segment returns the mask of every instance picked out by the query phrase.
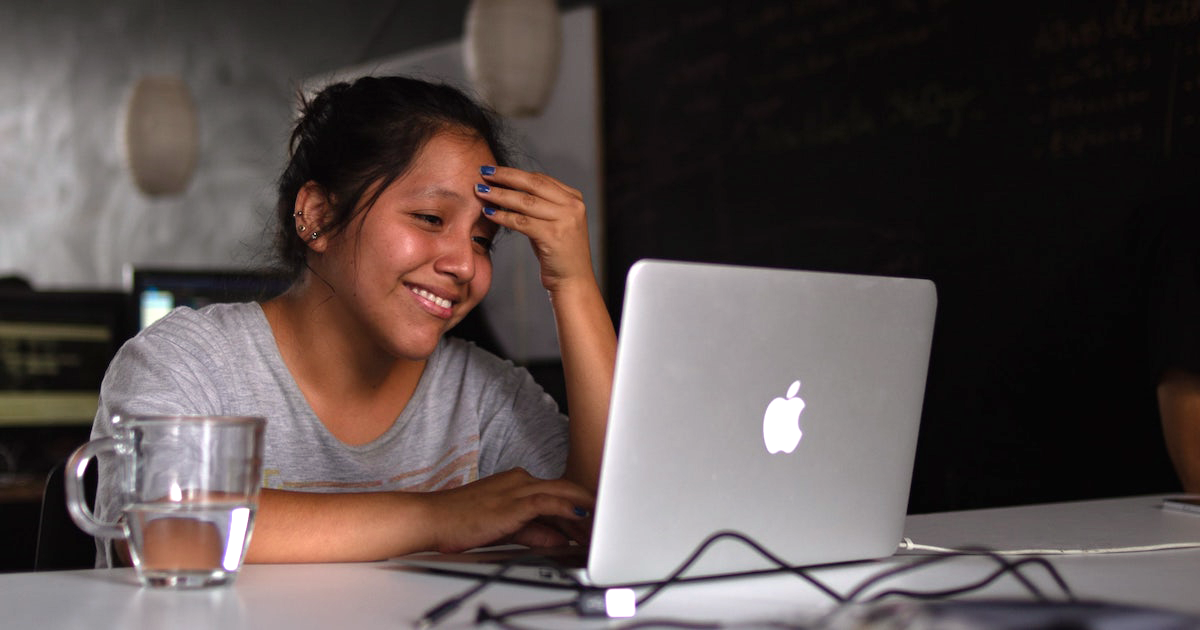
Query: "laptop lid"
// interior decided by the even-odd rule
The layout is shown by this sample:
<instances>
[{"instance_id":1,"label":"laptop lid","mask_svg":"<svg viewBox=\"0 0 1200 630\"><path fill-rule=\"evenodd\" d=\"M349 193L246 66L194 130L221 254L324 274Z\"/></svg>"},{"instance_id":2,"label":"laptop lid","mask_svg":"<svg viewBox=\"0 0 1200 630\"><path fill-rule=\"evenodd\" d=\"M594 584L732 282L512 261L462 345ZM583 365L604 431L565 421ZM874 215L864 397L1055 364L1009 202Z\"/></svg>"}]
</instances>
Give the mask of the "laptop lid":
<instances>
[{"instance_id":1,"label":"laptop lid","mask_svg":"<svg viewBox=\"0 0 1200 630\"><path fill-rule=\"evenodd\" d=\"M663 580L714 532L733 531L746 535L793 566L891 556L902 537L936 310L936 290L927 280L651 260L637 262L628 273L611 406L587 572L588 581L601 586ZM735 539L715 543L684 576L724 574L774 568L773 564Z\"/></svg>"},{"instance_id":2,"label":"laptop lid","mask_svg":"<svg viewBox=\"0 0 1200 630\"><path fill-rule=\"evenodd\" d=\"M611 404L591 541L584 569L559 568L573 550L552 550L547 562L504 567L505 579L552 584L584 583L603 586L653 583L667 577L713 534L729 530L747 536L790 565L801 566L890 556L901 541L923 399L936 305L935 287L924 280L653 260L637 262L628 273ZM735 539L714 542L683 577L696 578L777 569L776 565ZM490 549L460 554L422 554L401 558L405 564L454 573L489 574L530 550Z\"/></svg>"}]
</instances>

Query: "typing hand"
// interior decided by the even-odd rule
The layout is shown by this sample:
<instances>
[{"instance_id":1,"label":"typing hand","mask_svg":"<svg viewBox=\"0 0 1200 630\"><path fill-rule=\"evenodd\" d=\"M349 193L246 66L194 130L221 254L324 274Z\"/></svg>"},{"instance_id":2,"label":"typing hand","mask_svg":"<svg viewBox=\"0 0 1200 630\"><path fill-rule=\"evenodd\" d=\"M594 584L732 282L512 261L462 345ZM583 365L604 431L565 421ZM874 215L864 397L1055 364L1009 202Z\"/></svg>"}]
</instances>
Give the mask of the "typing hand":
<instances>
[{"instance_id":1,"label":"typing hand","mask_svg":"<svg viewBox=\"0 0 1200 630\"><path fill-rule=\"evenodd\" d=\"M426 498L431 511L428 526L432 532L432 548L444 552L456 552L500 542L510 542L532 546L556 546L566 544L569 538L586 537L586 521L594 502L592 495L576 484L563 480L540 480L518 468L453 489L431 493Z\"/></svg>"}]
</instances>

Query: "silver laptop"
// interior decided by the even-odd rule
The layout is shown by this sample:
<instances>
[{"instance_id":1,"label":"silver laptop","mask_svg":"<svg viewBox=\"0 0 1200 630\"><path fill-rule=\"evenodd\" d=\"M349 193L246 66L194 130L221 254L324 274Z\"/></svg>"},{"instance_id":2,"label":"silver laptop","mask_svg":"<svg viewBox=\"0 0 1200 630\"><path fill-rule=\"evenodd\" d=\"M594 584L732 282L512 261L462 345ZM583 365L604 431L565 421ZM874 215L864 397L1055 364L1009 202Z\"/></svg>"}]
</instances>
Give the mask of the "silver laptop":
<instances>
[{"instance_id":1,"label":"silver laptop","mask_svg":"<svg viewBox=\"0 0 1200 630\"><path fill-rule=\"evenodd\" d=\"M561 571L543 566L509 570L508 578L570 581L599 586L641 584L665 579L711 536L724 530L742 534L794 567L890 556L901 540L919 426L936 306L936 288L926 280L650 260L632 266L626 287L613 392L591 541L585 563L576 571ZM740 541L729 537L713 543L684 577L736 574L775 569L776 565ZM468 554L408 556L405 562L439 570L489 573L504 556L495 550Z\"/></svg>"}]
</instances>

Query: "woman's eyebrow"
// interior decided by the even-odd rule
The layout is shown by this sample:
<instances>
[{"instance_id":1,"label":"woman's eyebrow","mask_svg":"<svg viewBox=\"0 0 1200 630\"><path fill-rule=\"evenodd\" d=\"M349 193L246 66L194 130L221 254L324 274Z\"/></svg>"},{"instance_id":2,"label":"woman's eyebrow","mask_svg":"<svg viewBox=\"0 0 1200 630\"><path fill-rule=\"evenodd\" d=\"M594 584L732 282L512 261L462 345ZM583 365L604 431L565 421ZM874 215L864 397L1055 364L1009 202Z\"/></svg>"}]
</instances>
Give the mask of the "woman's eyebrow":
<instances>
[{"instance_id":1,"label":"woman's eyebrow","mask_svg":"<svg viewBox=\"0 0 1200 630\"><path fill-rule=\"evenodd\" d=\"M435 184L428 187L418 192L415 197L427 199L442 199L463 200L467 197L456 190Z\"/></svg>"}]
</instances>

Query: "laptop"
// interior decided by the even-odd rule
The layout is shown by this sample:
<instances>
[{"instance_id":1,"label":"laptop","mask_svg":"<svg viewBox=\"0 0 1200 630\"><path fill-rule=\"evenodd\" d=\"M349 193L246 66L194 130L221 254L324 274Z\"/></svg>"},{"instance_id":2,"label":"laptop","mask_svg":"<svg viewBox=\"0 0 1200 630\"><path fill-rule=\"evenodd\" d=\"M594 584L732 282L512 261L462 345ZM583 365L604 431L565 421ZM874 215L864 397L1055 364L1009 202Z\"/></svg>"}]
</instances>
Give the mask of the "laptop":
<instances>
[{"instance_id":1,"label":"laptop","mask_svg":"<svg viewBox=\"0 0 1200 630\"><path fill-rule=\"evenodd\" d=\"M936 306L936 287L927 280L644 259L629 270L620 329L615 376L590 546L581 568L560 570L545 562L506 569L506 578L610 586L646 584L667 578L712 535L729 530L744 535L791 566L809 566L891 556L901 542L922 407ZM721 538L710 546L682 577L711 577L773 570L779 567L738 539ZM461 554L424 554L402 558L403 563L451 573L492 573L507 556L505 550L483 550Z\"/></svg>"}]
</instances>

